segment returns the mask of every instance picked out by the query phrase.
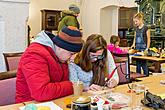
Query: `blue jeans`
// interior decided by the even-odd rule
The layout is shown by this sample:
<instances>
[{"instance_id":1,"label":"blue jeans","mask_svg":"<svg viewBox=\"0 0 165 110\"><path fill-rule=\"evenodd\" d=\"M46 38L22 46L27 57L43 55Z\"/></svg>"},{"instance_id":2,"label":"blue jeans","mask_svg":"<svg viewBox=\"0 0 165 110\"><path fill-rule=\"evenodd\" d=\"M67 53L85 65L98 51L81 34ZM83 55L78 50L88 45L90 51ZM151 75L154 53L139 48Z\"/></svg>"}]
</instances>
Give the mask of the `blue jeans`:
<instances>
[{"instance_id":1,"label":"blue jeans","mask_svg":"<svg viewBox=\"0 0 165 110\"><path fill-rule=\"evenodd\" d=\"M149 73L146 60L136 60L136 67L137 65L136 71L137 73L141 73L141 67L142 67L144 74L144 75L148 76L149 74Z\"/></svg>"}]
</instances>

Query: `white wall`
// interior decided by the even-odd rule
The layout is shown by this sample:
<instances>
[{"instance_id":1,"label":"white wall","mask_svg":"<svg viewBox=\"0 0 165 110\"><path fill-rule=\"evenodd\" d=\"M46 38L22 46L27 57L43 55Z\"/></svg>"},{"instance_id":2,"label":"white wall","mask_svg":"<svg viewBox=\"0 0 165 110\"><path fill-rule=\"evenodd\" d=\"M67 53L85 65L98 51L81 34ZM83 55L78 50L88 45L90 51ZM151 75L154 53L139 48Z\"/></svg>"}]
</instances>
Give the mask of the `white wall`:
<instances>
[{"instance_id":1,"label":"white wall","mask_svg":"<svg viewBox=\"0 0 165 110\"><path fill-rule=\"evenodd\" d=\"M78 3L74 0L31 0L30 3L29 13L29 17L28 24L30 25L31 29L31 36L35 36L37 34L41 31L41 11L39 11L43 9L58 10L63 10L68 9L69 4L76 3L76 4Z\"/></svg>"},{"instance_id":2,"label":"white wall","mask_svg":"<svg viewBox=\"0 0 165 110\"><path fill-rule=\"evenodd\" d=\"M2 52L4 51L5 47L5 22L2 16L0 16L0 34L1 32L0 37L1 40L0 41L1 46L0 47L0 71L5 71L6 69L4 65L4 60Z\"/></svg>"},{"instance_id":3,"label":"white wall","mask_svg":"<svg viewBox=\"0 0 165 110\"><path fill-rule=\"evenodd\" d=\"M107 6L109 7L102 8L100 12L100 32L104 37L106 39L107 43L109 43L110 37L110 36L114 34L115 35L119 34L118 33L118 13L117 15L118 11L118 6Z\"/></svg>"},{"instance_id":4,"label":"white wall","mask_svg":"<svg viewBox=\"0 0 165 110\"><path fill-rule=\"evenodd\" d=\"M26 1L28 0L16 0L16 2L13 1L15 0L2 0L4 1L0 1L0 15L4 21L4 30L5 28L3 35L5 37L4 41L4 45L5 45L3 50L6 52L9 51L9 52L13 51L17 51L24 50L26 46L27 42L25 41L27 41L26 23L28 16L28 8L29 2ZM1 37L3 38L2 35ZM19 43L18 41L19 39ZM20 1L22 2L19 2Z\"/></svg>"},{"instance_id":5,"label":"white wall","mask_svg":"<svg viewBox=\"0 0 165 110\"><path fill-rule=\"evenodd\" d=\"M85 38L91 34L94 33L98 33L102 34L105 38L107 42L109 42L109 38L111 34L117 35L118 33L118 8L121 6L130 7L134 7L136 6L134 2L134 0L82 0L82 4L81 8L82 12L81 14L82 16L82 20L83 34Z\"/></svg>"},{"instance_id":6,"label":"white wall","mask_svg":"<svg viewBox=\"0 0 165 110\"><path fill-rule=\"evenodd\" d=\"M27 0L1 0L0 3L0 40L1 38L0 42L1 46L0 47L0 71L5 71L5 68L3 60L4 60L2 54L4 52L11 52L24 51L24 50L27 46L27 37L26 26L27 28L26 22L28 17L29 5L29 1Z\"/></svg>"}]
</instances>

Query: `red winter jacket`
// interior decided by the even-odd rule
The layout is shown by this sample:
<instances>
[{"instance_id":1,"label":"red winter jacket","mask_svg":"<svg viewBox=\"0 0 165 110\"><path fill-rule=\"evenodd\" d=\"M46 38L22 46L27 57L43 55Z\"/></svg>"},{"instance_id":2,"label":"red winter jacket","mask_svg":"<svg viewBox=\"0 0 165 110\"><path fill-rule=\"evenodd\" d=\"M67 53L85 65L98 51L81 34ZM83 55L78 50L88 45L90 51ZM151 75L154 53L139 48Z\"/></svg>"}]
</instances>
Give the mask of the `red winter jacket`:
<instances>
[{"instance_id":1,"label":"red winter jacket","mask_svg":"<svg viewBox=\"0 0 165 110\"><path fill-rule=\"evenodd\" d=\"M69 65L60 63L54 52L50 47L37 43L32 43L26 50L22 56L21 60L20 61L17 73L16 90L16 101L17 103L34 100L39 101L43 101L50 100L68 95L72 94L73 93L73 89L72 84L68 79L69 79L68 70L68 66Z\"/></svg>"}]
</instances>

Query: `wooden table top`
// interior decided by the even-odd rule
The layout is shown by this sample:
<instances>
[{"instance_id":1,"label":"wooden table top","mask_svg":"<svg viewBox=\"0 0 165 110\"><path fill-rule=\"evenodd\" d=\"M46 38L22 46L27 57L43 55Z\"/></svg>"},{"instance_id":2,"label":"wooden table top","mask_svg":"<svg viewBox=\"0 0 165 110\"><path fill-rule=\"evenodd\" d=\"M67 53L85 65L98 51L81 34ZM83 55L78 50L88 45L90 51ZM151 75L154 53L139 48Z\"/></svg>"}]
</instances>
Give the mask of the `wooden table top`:
<instances>
[{"instance_id":1,"label":"wooden table top","mask_svg":"<svg viewBox=\"0 0 165 110\"><path fill-rule=\"evenodd\" d=\"M163 86L164 85L160 85L160 80L165 80L165 74L161 74L163 75L152 76L148 77L140 78L139 79L143 80L139 82L135 82L141 84L142 84L149 88L149 91L154 94L158 94L165 93L165 85ZM70 96L69 96L61 98L54 100L52 101L56 104L62 108L64 109L62 110L71 110L67 108L66 107L65 100L69 98L71 98L74 96L72 95ZM120 85L113 89L114 92L119 92L125 94L129 96L131 96L131 93L127 93L127 92L129 89L127 84L123 84L125 85ZM19 107L25 105L22 103L19 104L16 104L4 106L0 106L0 110L19 110L18 106ZM151 108L143 107L144 110L151 110ZM38 103L34 101L31 102L26 102L26 104L31 103ZM89 95L90 94L84 93L85 95Z\"/></svg>"},{"instance_id":2,"label":"wooden table top","mask_svg":"<svg viewBox=\"0 0 165 110\"><path fill-rule=\"evenodd\" d=\"M144 60L157 61L161 62L162 60L162 62L165 61L165 58L156 57L152 56L132 56L133 59L140 59Z\"/></svg>"}]
</instances>

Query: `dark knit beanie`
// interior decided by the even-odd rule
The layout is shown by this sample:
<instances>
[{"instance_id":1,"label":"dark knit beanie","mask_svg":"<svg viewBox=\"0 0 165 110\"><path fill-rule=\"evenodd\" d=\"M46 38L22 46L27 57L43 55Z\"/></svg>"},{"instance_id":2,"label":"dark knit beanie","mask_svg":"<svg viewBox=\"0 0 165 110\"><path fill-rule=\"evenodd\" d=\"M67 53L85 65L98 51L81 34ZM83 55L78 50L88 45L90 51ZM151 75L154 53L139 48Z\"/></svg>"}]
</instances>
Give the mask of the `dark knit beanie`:
<instances>
[{"instance_id":1,"label":"dark knit beanie","mask_svg":"<svg viewBox=\"0 0 165 110\"><path fill-rule=\"evenodd\" d=\"M72 4L69 6L69 10L74 12L75 14L79 14L80 12L80 11L79 7L74 4Z\"/></svg>"},{"instance_id":2,"label":"dark knit beanie","mask_svg":"<svg viewBox=\"0 0 165 110\"><path fill-rule=\"evenodd\" d=\"M73 52L79 52L81 49L83 44L82 35L82 34L76 27L71 26L65 27L59 32L59 34L51 40L59 47L67 50Z\"/></svg>"}]
</instances>

